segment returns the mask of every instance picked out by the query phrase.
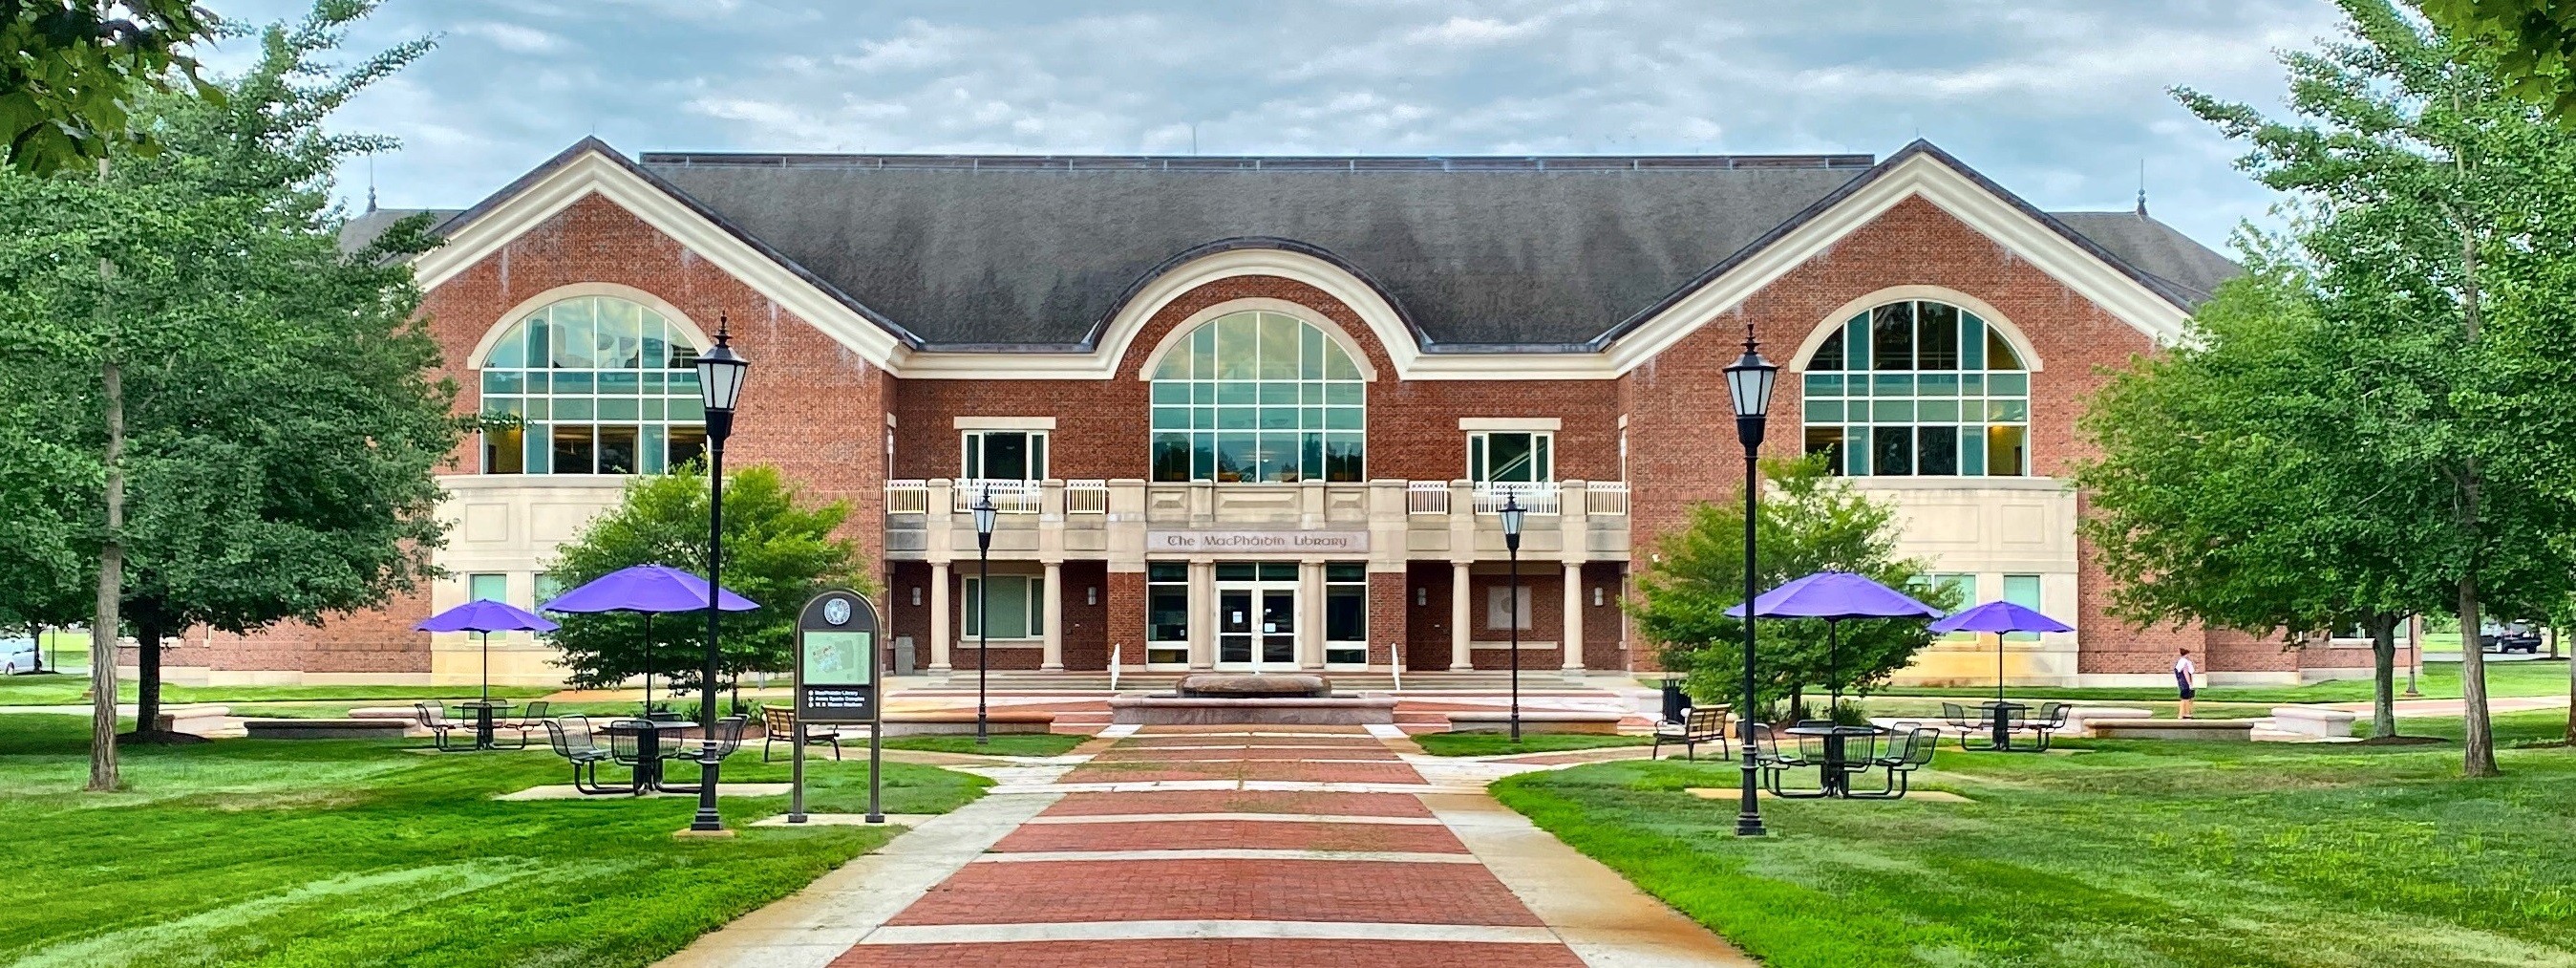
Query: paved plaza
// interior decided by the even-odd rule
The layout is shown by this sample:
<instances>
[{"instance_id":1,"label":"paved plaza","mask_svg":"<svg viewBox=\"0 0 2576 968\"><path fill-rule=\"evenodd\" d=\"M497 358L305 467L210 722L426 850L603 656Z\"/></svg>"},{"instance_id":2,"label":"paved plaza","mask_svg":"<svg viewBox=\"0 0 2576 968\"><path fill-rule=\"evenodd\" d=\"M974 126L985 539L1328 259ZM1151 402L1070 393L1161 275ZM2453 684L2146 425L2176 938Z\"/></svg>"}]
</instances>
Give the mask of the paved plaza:
<instances>
[{"instance_id":1,"label":"paved plaza","mask_svg":"<svg viewBox=\"0 0 2576 968\"><path fill-rule=\"evenodd\" d=\"M1425 764L1399 730L1385 727L1112 727L1073 754L1048 765L1003 768L992 794L955 814L929 819L879 853L858 859L799 893L706 937L665 965L866 968L948 965L969 957L1022 966L1477 965L1505 968L1753 964L1726 944L1493 802L1481 784L1519 765Z\"/></svg>"}]
</instances>

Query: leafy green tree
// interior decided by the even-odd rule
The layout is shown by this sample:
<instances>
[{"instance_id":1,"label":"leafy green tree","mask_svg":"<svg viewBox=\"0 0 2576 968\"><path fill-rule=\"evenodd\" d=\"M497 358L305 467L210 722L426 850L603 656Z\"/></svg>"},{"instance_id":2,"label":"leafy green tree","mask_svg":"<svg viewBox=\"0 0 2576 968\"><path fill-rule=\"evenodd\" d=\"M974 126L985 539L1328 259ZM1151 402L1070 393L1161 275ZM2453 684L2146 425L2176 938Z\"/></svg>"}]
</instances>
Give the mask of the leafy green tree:
<instances>
[{"instance_id":1,"label":"leafy green tree","mask_svg":"<svg viewBox=\"0 0 2576 968\"><path fill-rule=\"evenodd\" d=\"M2197 313L2191 338L2114 376L2092 401L2080 425L2100 456L2078 464L2073 478L2089 499L2083 530L2110 578L2115 613L2141 624L2195 624L2298 639L2360 626L2373 641L2375 680L2372 736L2392 736L2397 626L2405 615L2447 607L2439 560L2421 550L2447 530L2449 513L2440 479L2379 458L2375 428L2420 419L2421 395L2397 379L2422 368L2424 361L2397 359L2411 347L2325 315L2306 274L2256 253L2248 254L2249 274L2226 283Z\"/></svg>"},{"instance_id":2,"label":"leafy green tree","mask_svg":"<svg viewBox=\"0 0 2576 968\"><path fill-rule=\"evenodd\" d=\"M198 65L185 51L188 45L215 36L223 27L215 15L186 0L0 0L0 140L0 155L17 171L40 174L107 157L113 144L129 139L130 110L142 94L173 91L173 73L196 80ZM221 97L213 86L197 81L196 92L210 98Z\"/></svg>"},{"instance_id":3,"label":"leafy green tree","mask_svg":"<svg viewBox=\"0 0 2576 968\"><path fill-rule=\"evenodd\" d=\"M2507 331L2551 325L2531 311L2532 296L2490 307L2487 295L2499 286L2556 286L2574 244L2576 142L2527 103L2507 96L2490 45L2430 29L2418 16L2386 0L2342 0L2350 38L2314 52L2285 52L2293 119L2275 121L2254 108L2183 89L2175 93L2186 107L2250 149L2239 165L2266 185L2295 195L2311 216L2295 235L2300 256L2312 269L2323 315L2390 342L2393 371L2382 376L2391 420L2366 428L2373 454L2409 475L2434 482L2446 527L2422 536L2422 550L2437 563L2468 636L2474 634L2486 609L2531 615L2564 595L2571 573L2565 536L2576 529L2576 506L2549 475L2565 473L2519 444L2530 437L2576 438L2576 411L2528 407L2531 389L2509 378L2537 363L2517 358L2546 336L2487 339L2491 315ZM2496 773L2482 656L2464 649L2465 772L2479 777Z\"/></svg>"},{"instance_id":4,"label":"leafy green tree","mask_svg":"<svg viewBox=\"0 0 2576 968\"><path fill-rule=\"evenodd\" d=\"M722 585L763 606L756 611L724 614L718 675L735 684L745 672L788 672L791 663L796 612L811 595L835 586L870 592L862 549L840 533L852 510L845 501L811 506L775 467L759 465L728 474L724 495L725 556ZM641 477L628 483L620 506L593 520L577 540L560 546L545 575L566 590L636 564L661 564L704 576L709 524L708 483L702 466L693 464L669 475ZM550 636L577 686L602 687L649 673L695 691L702 677L706 625L703 611L655 616L648 643L642 616L622 613L552 615L563 626Z\"/></svg>"},{"instance_id":5,"label":"leafy green tree","mask_svg":"<svg viewBox=\"0 0 2576 968\"><path fill-rule=\"evenodd\" d=\"M1627 605L1641 632L1656 645L1663 668L1686 674L1686 689L1702 702L1740 703L1743 624L1723 613L1744 601L1744 517L1740 499L1694 505L1689 525L1661 538L1656 559L1638 578L1640 597ZM1756 518L1757 585L1765 590L1819 570L1850 571L1901 590L1927 576L1929 562L1896 556L1897 529L1893 509L1859 494L1848 481L1832 474L1820 457L1765 459L1760 466L1766 485ZM1807 693L1841 691L1865 696L1932 642L1925 620L1857 620L1840 623L1839 644L1831 643L1823 620L1756 620L1756 699L1762 707L1786 700L1791 718L1800 717ZM1915 588L1914 597L1946 612L1960 604L1955 589Z\"/></svg>"},{"instance_id":6,"label":"leafy green tree","mask_svg":"<svg viewBox=\"0 0 2576 968\"><path fill-rule=\"evenodd\" d=\"M59 499L18 522L33 538L21 558L55 565L53 572L0 576L0 583L58 589L67 556L98 576L93 628L103 737L113 731L114 633L130 625L140 645L142 726L148 732L156 706L161 637L198 624L237 631L379 605L429 574L428 553L440 539L433 472L452 449L464 424L450 414L453 388L435 382L437 345L413 316L419 297L398 257L430 246L419 222L398 226L365 252L342 254L328 176L341 160L384 141L323 133L319 120L366 84L418 56L425 44L404 45L338 72L318 62L373 4L324 1L304 21L265 32L262 60L219 101L180 95L149 99L143 109L169 151L119 158L104 177L0 175L0 274L24 282L0 292L0 334L43 365L10 368L4 436L39 445L0 457L0 489L51 489ZM114 787L113 745L102 746L91 785ZM60 378L87 371L96 382Z\"/></svg>"},{"instance_id":7,"label":"leafy green tree","mask_svg":"<svg viewBox=\"0 0 2576 968\"><path fill-rule=\"evenodd\" d=\"M2576 9L2548 0L2423 0L2422 13L2445 31L2466 38L2480 38L2494 45L2498 73L2511 94L2544 107L2550 114L2563 120L2576 116L2576 30Z\"/></svg>"}]
</instances>

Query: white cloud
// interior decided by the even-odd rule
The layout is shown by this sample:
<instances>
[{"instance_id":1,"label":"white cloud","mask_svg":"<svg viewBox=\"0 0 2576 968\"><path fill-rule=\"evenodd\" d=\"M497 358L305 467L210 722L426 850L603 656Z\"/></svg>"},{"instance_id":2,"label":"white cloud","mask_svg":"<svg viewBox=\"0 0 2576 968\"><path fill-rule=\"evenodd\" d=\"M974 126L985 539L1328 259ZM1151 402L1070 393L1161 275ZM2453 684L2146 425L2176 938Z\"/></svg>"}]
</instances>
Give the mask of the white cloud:
<instances>
[{"instance_id":1,"label":"white cloud","mask_svg":"<svg viewBox=\"0 0 2576 968\"><path fill-rule=\"evenodd\" d=\"M1929 5L1910 0L1712 5L1692 0L1358 0L1281 4L1114 0L1078 5L1012 0L933 7L890 0L627 0L579 5L540 0L446 0L390 6L352 36L353 53L431 32L447 35L443 49L351 106L340 123L409 140L376 166L387 205L467 205L587 133L629 150L1188 152L1193 129L1204 152L1889 152L1921 133L2046 208L2126 208L2145 159L2156 213L2215 245L2240 218L2261 217L2271 197L2229 167L2240 151L2177 108L2164 91L2177 83L2268 106L2281 97L2274 48L2299 47L2334 29L2332 7L2309 0L2116 0L2074 5L2025 0ZM254 22L300 15L307 0L212 0L224 14Z\"/></svg>"}]
</instances>

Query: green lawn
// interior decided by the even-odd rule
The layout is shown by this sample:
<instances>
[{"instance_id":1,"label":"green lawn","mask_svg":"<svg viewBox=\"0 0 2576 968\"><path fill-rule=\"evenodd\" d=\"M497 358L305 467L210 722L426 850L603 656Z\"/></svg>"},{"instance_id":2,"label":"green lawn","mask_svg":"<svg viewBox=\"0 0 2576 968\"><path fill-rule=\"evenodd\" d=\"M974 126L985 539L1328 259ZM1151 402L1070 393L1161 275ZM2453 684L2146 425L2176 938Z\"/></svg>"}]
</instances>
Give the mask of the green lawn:
<instances>
[{"instance_id":1,"label":"green lawn","mask_svg":"<svg viewBox=\"0 0 2576 968\"><path fill-rule=\"evenodd\" d=\"M2117 966L2123 968L2529 965L2576 965L2576 777L2576 753L2562 747L2502 750L2503 779L2460 780L2458 746L2378 747L2069 741L2093 751L2057 757L1942 750L1924 785L1963 794L1975 803L1763 802L1772 837L1745 841L1732 836L1736 805L1687 795L1688 787L1733 787L1738 775L1729 765L1626 761L1513 777L1494 788L1503 801L1777 968L1864 966ZM2498 717L2506 741L2531 745L2560 735L2563 712ZM2410 720L2409 734L2457 735L2458 721Z\"/></svg>"},{"instance_id":2,"label":"green lawn","mask_svg":"<svg viewBox=\"0 0 2576 968\"><path fill-rule=\"evenodd\" d=\"M478 697L481 688L474 684L429 686L423 685L163 686L164 703L305 702L348 701L355 705L384 704L375 700L462 699ZM86 675L8 677L0 680L0 706L83 704L90 681ZM489 692L494 698L518 700L542 696L559 690L548 687L517 687L493 686ZM120 700L130 703L137 697L132 677L122 677L119 684Z\"/></svg>"},{"instance_id":3,"label":"green lawn","mask_svg":"<svg viewBox=\"0 0 2576 968\"><path fill-rule=\"evenodd\" d=\"M1652 744L1651 736L1580 734L1525 733L1520 744L1512 744L1504 732L1445 732L1413 735L1412 739L1428 754L1440 756L1473 756L1552 752Z\"/></svg>"},{"instance_id":4,"label":"green lawn","mask_svg":"<svg viewBox=\"0 0 2576 968\"><path fill-rule=\"evenodd\" d=\"M2296 703L2364 702L2371 699L2372 684L2368 678L2320 682L2301 686L2212 686L2198 690L2198 698L2205 702ZM2503 697L2568 695L2570 687L2567 659L2486 663L2489 695ZM2007 689L2013 698L2029 698L2110 701L2173 700L2172 687L2014 687ZM2460 663L2426 663L2417 685L2423 698L2458 698L2461 694ZM1875 695L1992 698L1993 687L1939 687L1899 686L1882 689ZM2403 699L2405 670L2399 667L2396 688Z\"/></svg>"},{"instance_id":5,"label":"green lawn","mask_svg":"<svg viewBox=\"0 0 2576 968\"><path fill-rule=\"evenodd\" d=\"M720 841L675 841L695 807L692 798L495 802L492 794L565 780L563 763L545 752L425 755L389 742L220 742L197 746L128 748L122 757L129 792L101 795L76 792L86 773L86 720L57 714L0 715L0 806L9 822L9 864L0 866L0 892L15 908L0 924L0 962L17 966L234 965L647 966L724 922L789 892L893 836L887 828L748 828L748 821L785 810L786 798L727 798L722 807L738 838ZM887 763L883 806L890 813L941 813L974 798L989 780L934 768ZM865 763L809 762L809 811L861 812L867 795ZM788 767L744 755L727 762L727 781L783 781Z\"/></svg>"},{"instance_id":6,"label":"green lawn","mask_svg":"<svg viewBox=\"0 0 2576 968\"><path fill-rule=\"evenodd\" d=\"M1026 756L1037 757L1061 755L1091 738L1083 735L1047 733L992 734L987 744L978 746L971 735L916 735L889 737L883 742L886 748L893 749L1000 756ZM862 737L855 740L843 739L845 749L864 752L867 740Z\"/></svg>"}]
</instances>

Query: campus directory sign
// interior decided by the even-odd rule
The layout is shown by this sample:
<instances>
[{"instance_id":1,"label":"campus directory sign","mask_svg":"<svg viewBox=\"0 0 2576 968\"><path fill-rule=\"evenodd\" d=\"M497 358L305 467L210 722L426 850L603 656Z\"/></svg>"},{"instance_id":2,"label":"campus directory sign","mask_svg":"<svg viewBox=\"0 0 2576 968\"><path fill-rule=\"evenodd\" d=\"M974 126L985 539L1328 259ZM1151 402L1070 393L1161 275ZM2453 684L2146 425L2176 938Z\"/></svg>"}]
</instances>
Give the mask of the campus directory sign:
<instances>
[{"instance_id":1,"label":"campus directory sign","mask_svg":"<svg viewBox=\"0 0 2576 968\"><path fill-rule=\"evenodd\" d=\"M793 738L791 823L804 823L804 730L808 724L867 724L870 728L868 823L882 823L880 806L881 748L876 727L880 711L878 677L881 661L881 629L877 610L867 598L847 589L832 589L813 596L799 613L796 637L795 687L796 734Z\"/></svg>"}]
</instances>

